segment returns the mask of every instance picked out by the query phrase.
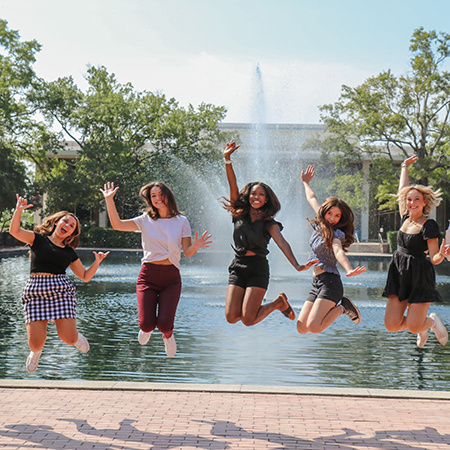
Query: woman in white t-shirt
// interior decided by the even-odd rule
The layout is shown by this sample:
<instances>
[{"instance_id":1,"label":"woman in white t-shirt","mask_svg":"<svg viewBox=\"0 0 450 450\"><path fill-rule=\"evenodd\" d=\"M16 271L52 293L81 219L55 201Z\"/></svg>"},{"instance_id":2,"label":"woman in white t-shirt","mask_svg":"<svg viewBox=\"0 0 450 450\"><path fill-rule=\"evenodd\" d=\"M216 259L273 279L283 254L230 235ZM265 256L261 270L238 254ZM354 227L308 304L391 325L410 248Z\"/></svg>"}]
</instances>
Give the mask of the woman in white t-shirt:
<instances>
[{"instance_id":1,"label":"woman in white t-shirt","mask_svg":"<svg viewBox=\"0 0 450 450\"><path fill-rule=\"evenodd\" d=\"M122 220L119 216L114 201L114 197L119 187L114 187L114 183L107 182L101 191L105 197L108 214L112 226L115 230L141 232L143 252L142 265L137 282L136 290L138 303L139 325L140 329L138 339L141 345L147 344L153 331L156 327L162 332L167 356L172 358L176 353L176 344L173 332L175 315L181 292L180 261L182 248L185 256L191 257L201 248L209 247L211 235L205 231L199 239L197 232L193 241L191 237L191 229L187 218L180 213L173 193L168 186L161 182L154 182L142 187L139 194L146 204L145 212L141 215L130 219Z\"/></svg>"}]
</instances>

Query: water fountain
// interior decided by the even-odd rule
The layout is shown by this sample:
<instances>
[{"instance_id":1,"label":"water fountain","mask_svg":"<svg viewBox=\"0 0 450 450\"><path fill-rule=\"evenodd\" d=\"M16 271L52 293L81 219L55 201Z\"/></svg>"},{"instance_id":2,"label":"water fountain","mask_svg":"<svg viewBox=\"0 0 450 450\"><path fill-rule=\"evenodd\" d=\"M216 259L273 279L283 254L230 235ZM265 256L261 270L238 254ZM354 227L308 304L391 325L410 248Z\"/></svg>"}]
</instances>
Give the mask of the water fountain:
<instances>
[{"instance_id":1,"label":"water fountain","mask_svg":"<svg viewBox=\"0 0 450 450\"><path fill-rule=\"evenodd\" d=\"M319 335L298 335L294 324L280 314L272 314L260 324L248 328L239 323L230 326L224 318L224 300L227 282L227 266L231 259L231 220L216 198L227 193L226 180L201 180L186 167L176 162L175 166L184 173L188 182L204 201L210 223L198 225L212 231L216 242L210 249L182 262L183 291L177 314L175 332L178 345L178 354L173 360L166 357L160 333L156 333L145 347L137 343L137 310L135 294L135 284L139 268L140 254L114 252L102 263L96 276L88 283L83 283L69 273L77 288L78 323L80 330L91 340L91 351L86 355L59 342L54 325L49 325L49 336L37 371L31 375L27 374L25 365L28 349L20 298L28 275L29 263L27 256L0 259L0 378L66 379L281 385L446 390L450 379L450 345L440 346L432 335L424 349L417 349L412 333L390 333L385 330L383 320L385 302L381 296L388 263L359 261L369 267L366 275L345 281L346 291L360 306L364 320L358 327L344 318ZM283 150L293 142L274 142L269 125L261 121L242 134L242 146L233 158L240 186L258 177L272 186L281 200L282 209L277 217L285 226L284 233L300 261L307 247L304 243L311 233L304 217L313 215L301 202L304 194L298 178L302 160L299 152L289 159L290 153ZM271 248L270 259L272 272L268 295L285 290L294 309L298 312L311 285L311 272L295 272L277 248ZM446 324L450 324L450 264L437 266L438 286L446 303L432 306ZM79 252L83 261L87 266L93 261L91 252ZM260 83L259 95L263 96L261 69L257 67L255 82ZM186 208L183 203L190 200L184 197L179 207Z\"/></svg>"}]
</instances>

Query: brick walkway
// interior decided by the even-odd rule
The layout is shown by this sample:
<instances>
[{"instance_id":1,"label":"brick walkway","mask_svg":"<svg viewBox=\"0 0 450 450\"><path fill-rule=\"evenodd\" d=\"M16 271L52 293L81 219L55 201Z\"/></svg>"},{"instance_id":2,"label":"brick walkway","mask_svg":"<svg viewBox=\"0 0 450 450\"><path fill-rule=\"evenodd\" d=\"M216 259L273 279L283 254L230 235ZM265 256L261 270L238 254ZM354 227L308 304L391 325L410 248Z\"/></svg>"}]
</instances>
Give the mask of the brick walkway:
<instances>
[{"instance_id":1,"label":"brick walkway","mask_svg":"<svg viewBox=\"0 0 450 450\"><path fill-rule=\"evenodd\" d=\"M263 392L246 392L240 387L220 387L221 391L190 391L186 385L171 385L171 390L163 390L165 385L159 385L159 390L146 389L131 382L125 390L113 388L104 383L92 383L93 389L89 389L89 382L85 382L82 388L76 390L76 385L69 388L47 387L50 382L42 382L42 387L34 387L33 383L19 382L20 388L5 380L1 380L0 391L0 448L15 449L39 448L44 449L203 449L398 449L450 449L450 398L444 395L439 398L407 398L401 392L398 398L384 398L380 396L354 397L343 395L341 390L335 395L311 395L288 392L289 388L274 388L275 393Z\"/></svg>"}]
</instances>

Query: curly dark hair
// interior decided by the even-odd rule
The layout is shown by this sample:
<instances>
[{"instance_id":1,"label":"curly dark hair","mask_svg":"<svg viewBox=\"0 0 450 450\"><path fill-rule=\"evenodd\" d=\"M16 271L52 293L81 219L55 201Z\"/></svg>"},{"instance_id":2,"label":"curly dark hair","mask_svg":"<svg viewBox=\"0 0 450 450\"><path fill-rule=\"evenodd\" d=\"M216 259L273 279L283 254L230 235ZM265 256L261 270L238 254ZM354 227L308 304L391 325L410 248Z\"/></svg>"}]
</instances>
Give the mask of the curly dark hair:
<instances>
[{"instance_id":1,"label":"curly dark hair","mask_svg":"<svg viewBox=\"0 0 450 450\"><path fill-rule=\"evenodd\" d=\"M265 183L258 181L254 181L245 185L239 193L238 199L234 202L224 197L220 197L223 199L222 203L224 208L231 213L233 217L238 218L246 217L250 212L250 208L251 208L249 200L250 194L255 187L258 186L262 187L265 191L267 199L267 203L258 210L262 212L262 220L272 218L277 214L281 207L279 200L273 190Z\"/></svg>"}]
</instances>

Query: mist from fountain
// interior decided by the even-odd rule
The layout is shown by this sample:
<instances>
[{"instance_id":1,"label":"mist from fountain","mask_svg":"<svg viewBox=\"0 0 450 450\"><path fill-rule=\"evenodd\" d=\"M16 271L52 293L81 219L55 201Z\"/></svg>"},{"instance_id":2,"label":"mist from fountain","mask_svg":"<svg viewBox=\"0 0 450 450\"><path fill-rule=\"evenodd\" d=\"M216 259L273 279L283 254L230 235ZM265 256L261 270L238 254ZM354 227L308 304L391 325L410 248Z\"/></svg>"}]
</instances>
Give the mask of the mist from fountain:
<instances>
[{"instance_id":1,"label":"mist from fountain","mask_svg":"<svg viewBox=\"0 0 450 450\"><path fill-rule=\"evenodd\" d=\"M251 181L262 181L269 185L274 191L281 203L281 209L276 217L284 226L283 234L291 245L300 263L305 259L309 251L308 240L311 229L305 217L313 217L314 213L304 199L304 192L300 175L301 170L308 163L303 160L301 150L301 142L295 142L299 134L284 133L282 139L280 134L276 132L280 125L266 123L266 99L263 75L260 65L256 64L251 91L250 114L252 122L248 136L242 135L241 146L233 157L239 188ZM271 267L281 266L285 269L287 261L278 249L272 250L275 244L271 242Z\"/></svg>"}]
</instances>

